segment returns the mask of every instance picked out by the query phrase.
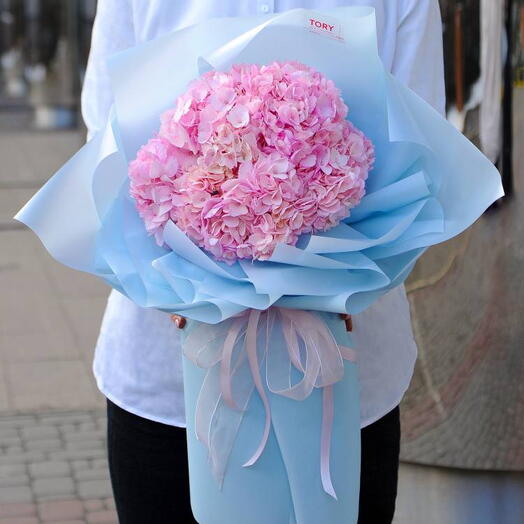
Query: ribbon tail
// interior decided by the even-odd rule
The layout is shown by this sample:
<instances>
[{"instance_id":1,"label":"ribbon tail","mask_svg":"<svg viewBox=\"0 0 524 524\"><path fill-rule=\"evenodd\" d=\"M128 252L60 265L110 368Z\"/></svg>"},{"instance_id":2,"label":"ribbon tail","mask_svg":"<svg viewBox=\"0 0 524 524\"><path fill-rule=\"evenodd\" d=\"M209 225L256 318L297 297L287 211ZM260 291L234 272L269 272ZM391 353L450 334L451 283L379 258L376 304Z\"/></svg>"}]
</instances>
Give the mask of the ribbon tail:
<instances>
[{"instance_id":1,"label":"ribbon tail","mask_svg":"<svg viewBox=\"0 0 524 524\"><path fill-rule=\"evenodd\" d=\"M324 491L336 500L338 500L335 490L332 483L330 468L331 442L334 417L333 385L323 387L323 412L322 421L321 444L321 478Z\"/></svg>"},{"instance_id":2,"label":"ribbon tail","mask_svg":"<svg viewBox=\"0 0 524 524\"><path fill-rule=\"evenodd\" d=\"M242 420L254 388L248 361L239 347L237 359L232 357L241 336L245 319L237 319L222 326L202 326L199 336L189 337L184 341L184 353L196 364L205 364L209 365L197 398L195 412L195 437L205 446L213 475L221 488L223 483L228 461ZM236 378L235 396L233 400L232 380ZM226 385L224 378L225 373L229 377ZM201 348L201 343L206 343L207 347ZM227 361L224 365L224 357Z\"/></svg>"},{"instance_id":3,"label":"ribbon tail","mask_svg":"<svg viewBox=\"0 0 524 524\"><path fill-rule=\"evenodd\" d=\"M238 342L244 323L244 319L236 319L231 326L226 336L222 351L222 358L220 366L220 386L224 400L229 407L238 411L241 409L237 404L234 397L232 387L233 387L232 380L232 362L235 346Z\"/></svg>"},{"instance_id":4,"label":"ribbon tail","mask_svg":"<svg viewBox=\"0 0 524 524\"><path fill-rule=\"evenodd\" d=\"M265 411L265 425L262 439L257 449L253 455L242 467L249 467L255 464L263 453L267 443L271 426L271 414L269 402L262 381L260 371L260 365L258 360L257 345L257 341L258 325L261 312L253 309L250 313L245 338L245 345L251 371L256 388L262 400Z\"/></svg>"},{"instance_id":5,"label":"ribbon tail","mask_svg":"<svg viewBox=\"0 0 524 524\"><path fill-rule=\"evenodd\" d=\"M221 395L219 385L218 368L215 366L207 371L197 399L197 403L195 411L195 435L198 441L202 442L208 451L209 458L213 472L219 484L222 484L225 470L225 461L220 459L213 449L212 444L212 433L211 429L213 426L212 422L219 408ZM226 450L225 454L229 455L230 450Z\"/></svg>"}]
</instances>

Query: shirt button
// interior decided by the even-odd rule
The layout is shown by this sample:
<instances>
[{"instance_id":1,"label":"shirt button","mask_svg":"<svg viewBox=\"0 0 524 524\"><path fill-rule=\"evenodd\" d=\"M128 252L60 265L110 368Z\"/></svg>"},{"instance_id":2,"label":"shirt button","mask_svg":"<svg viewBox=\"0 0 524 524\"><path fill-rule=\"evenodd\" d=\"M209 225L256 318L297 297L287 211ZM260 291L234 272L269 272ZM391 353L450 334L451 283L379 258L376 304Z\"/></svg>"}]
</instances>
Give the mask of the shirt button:
<instances>
[{"instance_id":1,"label":"shirt button","mask_svg":"<svg viewBox=\"0 0 524 524\"><path fill-rule=\"evenodd\" d=\"M266 14L269 12L269 6L266 4L262 4L261 3L260 8L261 13Z\"/></svg>"}]
</instances>

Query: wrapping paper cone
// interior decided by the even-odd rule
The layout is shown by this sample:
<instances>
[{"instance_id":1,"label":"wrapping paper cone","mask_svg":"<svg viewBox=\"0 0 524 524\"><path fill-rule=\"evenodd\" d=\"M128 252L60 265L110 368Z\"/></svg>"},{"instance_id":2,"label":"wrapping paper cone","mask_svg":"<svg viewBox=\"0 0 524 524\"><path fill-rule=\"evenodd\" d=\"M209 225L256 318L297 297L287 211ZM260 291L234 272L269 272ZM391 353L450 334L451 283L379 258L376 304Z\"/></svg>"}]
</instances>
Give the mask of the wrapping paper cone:
<instances>
[{"instance_id":1,"label":"wrapping paper cone","mask_svg":"<svg viewBox=\"0 0 524 524\"><path fill-rule=\"evenodd\" d=\"M258 462L249 468L242 465L253 455L263 431L265 415L260 396L254 390L240 426L228 464L223 486L219 485L210 468L207 449L196 437L194 424L197 401L206 372L185 358L184 363L184 380L192 508L196 519L201 524L351 524L357 522L360 478L360 429L358 371L356 363L346 361L344 378L333 386L335 412L330 455L331 474L338 501L323 491L320 469L320 451L322 416L322 390L316 388L306 400L296 401L266 391L270 400L272 425L268 442ZM344 322L335 314L321 314L340 345L351 346ZM190 321L189 329L199 329L197 321Z\"/></svg>"}]
</instances>

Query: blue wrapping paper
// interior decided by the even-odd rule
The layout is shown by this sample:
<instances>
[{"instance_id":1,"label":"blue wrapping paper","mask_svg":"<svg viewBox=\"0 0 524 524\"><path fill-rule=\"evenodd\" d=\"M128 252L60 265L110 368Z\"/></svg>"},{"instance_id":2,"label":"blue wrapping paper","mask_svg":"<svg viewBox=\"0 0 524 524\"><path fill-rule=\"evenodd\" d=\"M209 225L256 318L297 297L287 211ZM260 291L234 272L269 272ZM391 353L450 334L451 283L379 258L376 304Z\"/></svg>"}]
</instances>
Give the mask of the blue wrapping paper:
<instances>
[{"instance_id":1,"label":"blue wrapping paper","mask_svg":"<svg viewBox=\"0 0 524 524\"><path fill-rule=\"evenodd\" d=\"M378 58L374 11L370 8L341 8L317 12L299 9L265 17L208 20L116 55L109 64L115 102L105 129L96 135L28 203L15 217L33 229L53 256L65 265L96 275L141 306L181 314L192 320L190 329L197 329L200 322L217 325L250 309L265 310L272 306L318 311L340 344L350 344L336 313L358 313L405 280L417 260L428 247L451 238L470 226L503 192L499 175L493 165L468 141L427 104L388 73ZM159 117L186 88L189 81L210 69L227 70L234 63L268 63L274 61L298 60L320 71L335 82L349 108L349 119L374 142L377 162L366 183L366 195L346 220L330 231L302 236L296 246L278 245L269 261L239 261L230 266L215 260L195 245L170 221L163 234L168 247L159 247L147 233L129 194L127 164L159 126ZM202 524L307 524L356 522L358 512L359 448L359 404L356 365L346 361L344 378L334 385L335 416L330 463L338 502L322 489L319 468L319 446L321 419L321 388L299 402L269 392L272 426L267 446L259 461L248 469L241 466L253 452L263 426L264 412L257 392L252 395L241 422L222 485L214 477L208 463L206 448L195 438L193 422L198 395L206 372L187 360L184 364L192 502L196 518ZM342 38L335 39L309 29L307 20L325 16L337 21Z\"/></svg>"}]
</instances>

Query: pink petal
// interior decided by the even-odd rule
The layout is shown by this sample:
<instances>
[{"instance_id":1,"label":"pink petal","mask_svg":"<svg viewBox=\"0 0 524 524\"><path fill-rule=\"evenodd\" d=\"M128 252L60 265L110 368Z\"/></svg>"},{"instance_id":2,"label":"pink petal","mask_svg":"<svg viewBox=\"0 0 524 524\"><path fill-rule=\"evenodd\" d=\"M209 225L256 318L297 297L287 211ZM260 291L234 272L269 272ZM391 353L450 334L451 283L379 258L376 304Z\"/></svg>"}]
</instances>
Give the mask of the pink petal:
<instances>
[{"instance_id":1,"label":"pink petal","mask_svg":"<svg viewBox=\"0 0 524 524\"><path fill-rule=\"evenodd\" d=\"M227 116L227 120L236 128L242 128L247 126L249 122L250 118L248 109L244 106L236 104L230 111Z\"/></svg>"}]
</instances>

